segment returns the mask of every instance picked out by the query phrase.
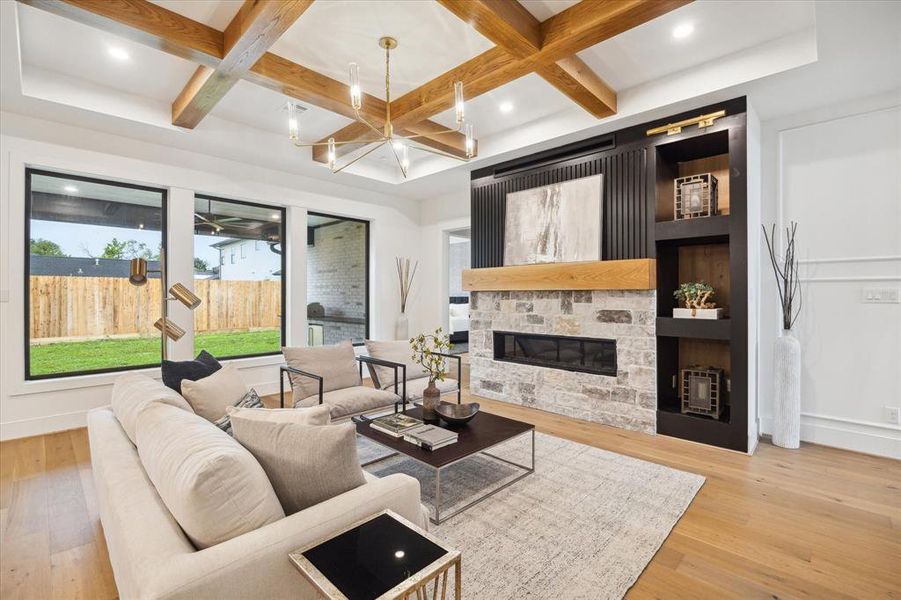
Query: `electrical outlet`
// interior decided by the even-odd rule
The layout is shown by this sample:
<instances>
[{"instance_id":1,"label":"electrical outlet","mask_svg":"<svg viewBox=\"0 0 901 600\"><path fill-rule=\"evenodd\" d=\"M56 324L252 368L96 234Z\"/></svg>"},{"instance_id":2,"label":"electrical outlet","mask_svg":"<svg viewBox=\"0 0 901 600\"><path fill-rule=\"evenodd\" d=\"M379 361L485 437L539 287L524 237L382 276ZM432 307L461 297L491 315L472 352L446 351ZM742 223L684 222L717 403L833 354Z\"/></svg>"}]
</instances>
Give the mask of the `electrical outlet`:
<instances>
[{"instance_id":1,"label":"electrical outlet","mask_svg":"<svg viewBox=\"0 0 901 600\"><path fill-rule=\"evenodd\" d=\"M885 412L886 421L893 424L897 425L901 425L901 407L884 406Z\"/></svg>"},{"instance_id":2,"label":"electrical outlet","mask_svg":"<svg viewBox=\"0 0 901 600\"><path fill-rule=\"evenodd\" d=\"M897 288L865 288L862 292L862 302L870 304L896 304L901 303L901 291Z\"/></svg>"}]
</instances>

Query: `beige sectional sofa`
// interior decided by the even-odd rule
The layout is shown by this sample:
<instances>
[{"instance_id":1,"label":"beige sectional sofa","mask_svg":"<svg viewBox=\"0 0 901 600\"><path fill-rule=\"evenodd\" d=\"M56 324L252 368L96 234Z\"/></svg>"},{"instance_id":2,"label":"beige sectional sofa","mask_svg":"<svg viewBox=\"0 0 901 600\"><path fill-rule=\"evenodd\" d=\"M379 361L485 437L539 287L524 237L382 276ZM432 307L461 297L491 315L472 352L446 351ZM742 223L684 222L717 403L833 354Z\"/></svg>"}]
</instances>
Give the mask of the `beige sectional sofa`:
<instances>
[{"instance_id":1,"label":"beige sectional sofa","mask_svg":"<svg viewBox=\"0 0 901 600\"><path fill-rule=\"evenodd\" d=\"M388 508L425 528L428 521L420 499L419 482L409 476L398 474L379 479L366 474L366 484L326 501L205 549L197 551L167 508L147 474L135 445L117 415L124 416L128 428L133 426L132 417L141 411L141 402L160 401L183 408L171 391L155 380L131 374L114 390L114 408L95 409L88 414L88 427L94 479L101 520L120 597L124 599L277 598L317 598L314 590L289 562L287 555L292 550L325 537L359 520Z\"/></svg>"}]
</instances>

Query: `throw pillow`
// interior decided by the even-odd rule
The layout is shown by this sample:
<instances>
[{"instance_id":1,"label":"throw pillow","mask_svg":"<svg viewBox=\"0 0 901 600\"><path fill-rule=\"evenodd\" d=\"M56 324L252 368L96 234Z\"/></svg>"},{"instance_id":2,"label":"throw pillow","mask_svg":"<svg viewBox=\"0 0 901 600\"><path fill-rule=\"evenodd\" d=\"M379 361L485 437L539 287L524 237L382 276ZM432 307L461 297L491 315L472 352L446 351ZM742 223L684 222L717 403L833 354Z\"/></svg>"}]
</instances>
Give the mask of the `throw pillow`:
<instances>
[{"instance_id":1,"label":"throw pillow","mask_svg":"<svg viewBox=\"0 0 901 600\"><path fill-rule=\"evenodd\" d=\"M362 385L352 343L348 340L335 345L312 347L283 348L283 353L289 366L323 377L323 392ZM289 373L293 390L294 402L318 394L319 384L316 379Z\"/></svg>"},{"instance_id":2,"label":"throw pillow","mask_svg":"<svg viewBox=\"0 0 901 600\"><path fill-rule=\"evenodd\" d=\"M288 422L277 422L248 419L236 414L232 418L234 436L259 462L268 477L285 513L289 515L329 499L364 484L365 480L357 455L355 426L349 423L340 425L312 426Z\"/></svg>"},{"instance_id":3,"label":"throw pillow","mask_svg":"<svg viewBox=\"0 0 901 600\"><path fill-rule=\"evenodd\" d=\"M160 403L150 403L139 414L137 424L137 450L144 469L166 507L196 547L202 550L284 518L284 512L264 471L249 451L219 429L197 415Z\"/></svg>"},{"instance_id":4,"label":"throw pillow","mask_svg":"<svg viewBox=\"0 0 901 600\"><path fill-rule=\"evenodd\" d=\"M195 360L185 361L175 361L163 360L161 364L161 370L163 383L177 392L181 393L181 384L184 379L192 381L207 377L221 368L221 364L207 351L203 350L198 355Z\"/></svg>"},{"instance_id":5,"label":"throw pillow","mask_svg":"<svg viewBox=\"0 0 901 600\"><path fill-rule=\"evenodd\" d=\"M197 414L212 422L222 418L226 413L227 407L236 405L248 391L239 374L237 368L233 365L227 365L208 377L194 381L182 380L182 394Z\"/></svg>"},{"instance_id":6,"label":"throw pillow","mask_svg":"<svg viewBox=\"0 0 901 600\"><path fill-rule=\"evenodd\" d=\"M215 425L230 435L232 435L230 417L230 412L238 408L247 408L264 409L264 405L255 390L252 388L246 392L242 398L232 406L226 407L226 414L220 418L214 421Z\"/></svg>"},{"instance_id":7,"label":"throw pillow","mask_svg":"<svg viewBox=\"0 0 901 600\"><path fill-rule=\"evenodd\" d=\"M227 410L229 416L237 415L241 418L253 420L275 422L290 422L303 425L318 426L331 424L330 407L326 405L318 405L311 407L291 408L279 409L231 407Z\"/></svg>"},{"instance_id":8,"label":"throw pillow","mask_svg":"<svg viewBox=\"0 0 901 600\"><path fill-rule=\"evenodd\" d=\"M111 407L121 426L132 443L136 443L136 422L140 412L146 404L153 402L161 402L189 412L193 412L189 403L179 394L157 380L140 373L127 373L118 377L115 381L111 396Z\"/></svg>"}]
</instances>

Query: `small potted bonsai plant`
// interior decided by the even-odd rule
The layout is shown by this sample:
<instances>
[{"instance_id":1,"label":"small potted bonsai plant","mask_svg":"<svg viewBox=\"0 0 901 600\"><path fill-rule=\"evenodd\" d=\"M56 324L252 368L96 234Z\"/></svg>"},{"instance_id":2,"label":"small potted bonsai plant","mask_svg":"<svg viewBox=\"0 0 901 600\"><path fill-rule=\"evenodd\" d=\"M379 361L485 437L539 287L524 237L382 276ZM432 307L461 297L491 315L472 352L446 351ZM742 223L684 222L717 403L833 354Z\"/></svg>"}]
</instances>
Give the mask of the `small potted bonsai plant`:
<instances>
[{"instance_id":1,"label":"small potted bonsai plant","mask_svg":"<svg viewBox=\"0 0 901 600\"><path fill-rule=\"evenodd\" d=\"M448 367L446 357L442 354L453 348L448 336L440 327L432 334L422 334L410 339L413 361L421 366L428 373L429 383L423 393L422 407L423 411L423 421L433 423L438 421L439 417L436 410L440 403L441 394L435 383L437 381L444 381L448 373Z\"/></svg>"},{"instance_id":2,"label":"small potted bonsai plant","mask_svg":"<svg viewBox=\"0 0 901 600\"><path fill-rule=\"evenodd\" d=\"M716 292L712 286L702 281L682 283L674 293L674 297L683 307L673 309L673 318L689 318L718 319L722 318L723 308L717 308L715 303L710 301Z\"/></svg>"}]
</instances>

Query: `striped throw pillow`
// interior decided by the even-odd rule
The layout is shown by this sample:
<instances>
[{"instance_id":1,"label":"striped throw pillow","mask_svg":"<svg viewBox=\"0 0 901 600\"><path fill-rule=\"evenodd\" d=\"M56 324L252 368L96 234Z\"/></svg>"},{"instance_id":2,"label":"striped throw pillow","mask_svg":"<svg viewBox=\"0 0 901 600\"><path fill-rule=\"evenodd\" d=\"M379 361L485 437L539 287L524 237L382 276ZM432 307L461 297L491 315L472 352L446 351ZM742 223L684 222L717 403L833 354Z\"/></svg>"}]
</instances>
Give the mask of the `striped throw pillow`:
<instances>
[{"instance_id":1,"label":"striped throw pillow","mask_svg":"<svg viewBox=\"0 0 901 600\"><path fill-rule=\"evenodd\" d=\"M264 408L263 402L252 387L241 399L236 402L233 406L239 408ZM230 417L227 410L225 415L213 423L229 435L233 435Z\"/></svg>"}]
</instances>

